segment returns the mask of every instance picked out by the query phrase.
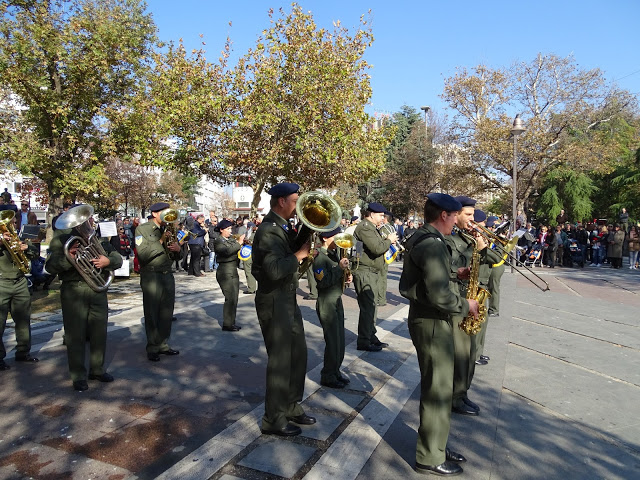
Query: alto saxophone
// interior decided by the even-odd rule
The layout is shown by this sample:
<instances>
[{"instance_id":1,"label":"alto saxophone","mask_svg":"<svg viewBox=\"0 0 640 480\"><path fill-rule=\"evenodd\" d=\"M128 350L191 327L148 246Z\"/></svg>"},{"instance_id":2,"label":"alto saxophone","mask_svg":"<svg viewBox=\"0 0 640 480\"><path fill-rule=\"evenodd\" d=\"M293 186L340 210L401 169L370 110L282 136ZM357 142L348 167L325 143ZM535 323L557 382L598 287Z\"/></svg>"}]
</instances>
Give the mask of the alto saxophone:
<instances>
[{"instance_id":1,"label":"alto saxophone","mask_svg":"<svg viewBox=\"0 0 640 480\"><path fill-rule=\"evenodd\" d=\"M459 229L458 233L473 244L473 252L470 267L470 276L466 294L466 299L473 299L478 302L479 312L477 319L470 314L459 323L459 328L469 335L477 335L486 319L487 312L486 301L491 295L487 290L480 287L478 281L480 262L480 253L477 244L477 240L471 235Z\"/></svg>"}]
</instances>

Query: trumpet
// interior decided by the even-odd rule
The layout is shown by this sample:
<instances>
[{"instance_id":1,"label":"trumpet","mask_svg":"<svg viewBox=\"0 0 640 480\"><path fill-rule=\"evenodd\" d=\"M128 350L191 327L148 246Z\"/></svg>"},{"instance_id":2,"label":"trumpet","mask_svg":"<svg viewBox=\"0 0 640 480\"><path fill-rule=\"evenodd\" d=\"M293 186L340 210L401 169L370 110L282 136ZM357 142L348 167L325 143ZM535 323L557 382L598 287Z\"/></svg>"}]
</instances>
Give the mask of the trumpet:
<instances>
[{"instance_id":1,"label":"trumpet","mask_svg":"<svg viewBox=\"0 0 640 480\"><path fill-rule=\"evenodd\" d=\"M354 236L350 234L346 233L341 233L336 235L334 239L334 243L339 247L340 251L340 258L347 258L347 249L351 248L355 245L356 241ZM342 289L343 293L348 284L347 281L348 277L352 274L350 268L346 268L343 273L342 284Z\"/></svg>"},{"instance_id":2,"label":"trumpet","mask_svg":"<svg viewBox=\"0 0 640 480\"><path fill-rule=\"evenodd\" d=\"M512 267L517 272L523 276L531 283L544 292L550 290L549 284L531 269L525 265L516 258L510 256L511 251L516 247L519 237L515 236L510 240L503 238L479 224L471 220L469 224L472 230L483 237L487 243L493 243L502 254L504 263ZM535 277L537 281L531 278L518 268L524 268L524 269ZM520 264L518 267L518 261Z\"/></svg>"},{"instance_id":3,"label":"trumpet","mask_svg":"<svg viewBox=\"0 0 640 480\"><path fill-rule=\"evenodd\" d=\"M383 239L385 239L390 235L393 233L396 233L394 226L392 224L386 223L387 224L383 224L379 229L379 232ZM405 248L399 243L397 242L394 244L399 254L405 251Z\"/></svg>"},{"instance_id":4,"label":"trumpet","mask_svg":"<svg viewBox=\"0 0 640 480\"><path fill-rule=\"evenodd\" d=\"M340 224L342 213L341 209L337 202L331 197L318 191L306 192L299 196L296 205L296 210L298 217L302 223L311 233L311 243L309 255L305 259L299 266L299 279L306 272L313 261L317 233L333 231ZM297 243L305 244L300 239Z\"/></svg>"}]
</instances>

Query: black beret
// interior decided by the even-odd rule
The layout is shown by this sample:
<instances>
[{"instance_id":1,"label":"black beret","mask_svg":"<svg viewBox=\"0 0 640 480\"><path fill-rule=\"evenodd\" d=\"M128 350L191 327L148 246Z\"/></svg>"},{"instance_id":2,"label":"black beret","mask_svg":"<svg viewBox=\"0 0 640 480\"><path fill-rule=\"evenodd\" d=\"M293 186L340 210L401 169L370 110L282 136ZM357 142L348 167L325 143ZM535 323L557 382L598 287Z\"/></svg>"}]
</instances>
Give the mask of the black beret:
<instances>
[{"instance_id":1,"label":"black beret","mask_svg":"<svg viewBox=\"0 0 640 480\"><path fill-rule=\"evenodd\" d=\"M462 209L462 204L454 198L447 194L441 193L431 193L427 195L428 200L432 202L437 206L445 211L450 212L456 212Z\"/></svg>"},{"instance_id":2,"label":"black beret","mask_svg":"<svg viewBox=\"0 0 640 480\"><path fill-rule=\"evenodd\" d=\"M387 211L385 207L380 203L376 202L372 202L368 204L367 210L376 213L387 213Z\"/></svg>"},{"instance_id":3,"label":"black beret","mask_svg":"<svg viewBox=\"0 0 640 480\"><path fill-rule=\"evenodd\" d=\"M219 231L223 230L234 225L230 220L224 219L217 224L217 227Z\"/></svg>"},{"instance_id":4,"label":"black beret","mask_svg":"<svg viewBox=\"0 0 640 480\"><path fill-rule=\"evenodd\" d=\"M462 206L463 207L475 207L476 204L476 200L466 196L458 196L454 197Z\"/></svg>"},{"instance_id":5,"label":"black beret","mask_svg":"<svg viewBox=\"0 0 640 480\"><path fill-rule=\"evenodd\" d=\"M495 216L492 216L488 217L486 224L487 227L491 227L495 225L495 224L498 219L499 218Z\"/></svg>"},{"instance_id":6,"label":"black beret","mask_svg":"<svg viewBox=\"0 0 640 480\"><path fill-rule=\"evenodd\" d=\"M328 232L321 232L319 235L320 237L324 239L329 238L340 233L341 233L341 229L338 227Z\"/></svg>"},{"instance_id":7,"label":"black beret","mask_svg":"<svg viewBox=\"0 0 640 480\"><path fill-rule=\"evenodd\" d=\"M476 209L474 212L474 220L476 223L480 223L486 220L488 218L487 217L486 213L481 210Z\"/></svg>"},{"instance_id":8,"label":"black beret","mask_svg":"<svg viewBox=\"0 0 640 480\"><path fill-rule=\"evenodd\" d=\"M166 209L170 207L169 203L163 202L158 202L152 205L151 204L150 211L153 212L158 212Z\"/></svg>"},{"instance_id":9,"label":"black beret","mask_svg":"<svg viewBox=\"0 0 640 480\"><path fill-rule=\"evenodd\" d=\"M285 197L291 194L299 192L299 185L295 183L280 183L271 187L267 193L274 197Z\"/></svg>"},{"instance_id":10,"label":"black beret","mask_svg":"<svg viewBox=\"0 0 640 480\"><path fill-rule=\"evenodd\" d=\"M350 223L352 223L359 219L359 216L352 216L350 220Z\"/></svg>"}]
</instances>

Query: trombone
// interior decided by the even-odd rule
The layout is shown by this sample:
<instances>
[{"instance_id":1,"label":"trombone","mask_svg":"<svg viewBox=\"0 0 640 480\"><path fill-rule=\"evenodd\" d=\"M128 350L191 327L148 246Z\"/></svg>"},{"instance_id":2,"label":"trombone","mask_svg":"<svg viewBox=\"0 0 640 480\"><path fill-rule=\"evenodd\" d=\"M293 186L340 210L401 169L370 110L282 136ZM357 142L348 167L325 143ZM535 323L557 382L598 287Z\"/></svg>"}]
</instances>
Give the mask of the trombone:
<instances>
[{"instance_id":1,"label":"trombone","mask_svg":"<svg viewBox=\"0 0 640 480\"><path fill-rule=\"evenodd\" d=\"M544 292L550 290L549 284L541 277L523 263L516 257L511 257L511 252L515 247L520 237L515 236L510 240L503 238L486 228L472 220L469 222L472 230L483 236L487 243L493 243L502 254L504 263L510 266L516 271L527 279L532 284ZM524 269L535 277L537 281L531 278L518 268L524 268Z\"/></svg>"}]
</instances>

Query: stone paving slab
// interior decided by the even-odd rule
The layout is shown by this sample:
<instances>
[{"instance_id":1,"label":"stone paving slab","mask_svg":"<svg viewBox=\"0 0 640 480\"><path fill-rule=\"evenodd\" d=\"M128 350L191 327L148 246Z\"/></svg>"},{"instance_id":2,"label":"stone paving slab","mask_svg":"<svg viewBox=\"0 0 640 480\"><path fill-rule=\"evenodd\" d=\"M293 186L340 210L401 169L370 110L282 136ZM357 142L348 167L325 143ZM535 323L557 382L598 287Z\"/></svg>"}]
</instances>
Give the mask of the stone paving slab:
<instances>
[{"instance_id":1,"label":"stone paving slab","mask_svg":"<svg viewBox=\"0 0 640 480\"><path fill-rule=\"evenodd\" d=\"M270 437L241 460L238 464L239 465L286 478L290 478L309 460L316 450L315 448L302 445L274 437Z\"/></svg>"}]
</instances>

